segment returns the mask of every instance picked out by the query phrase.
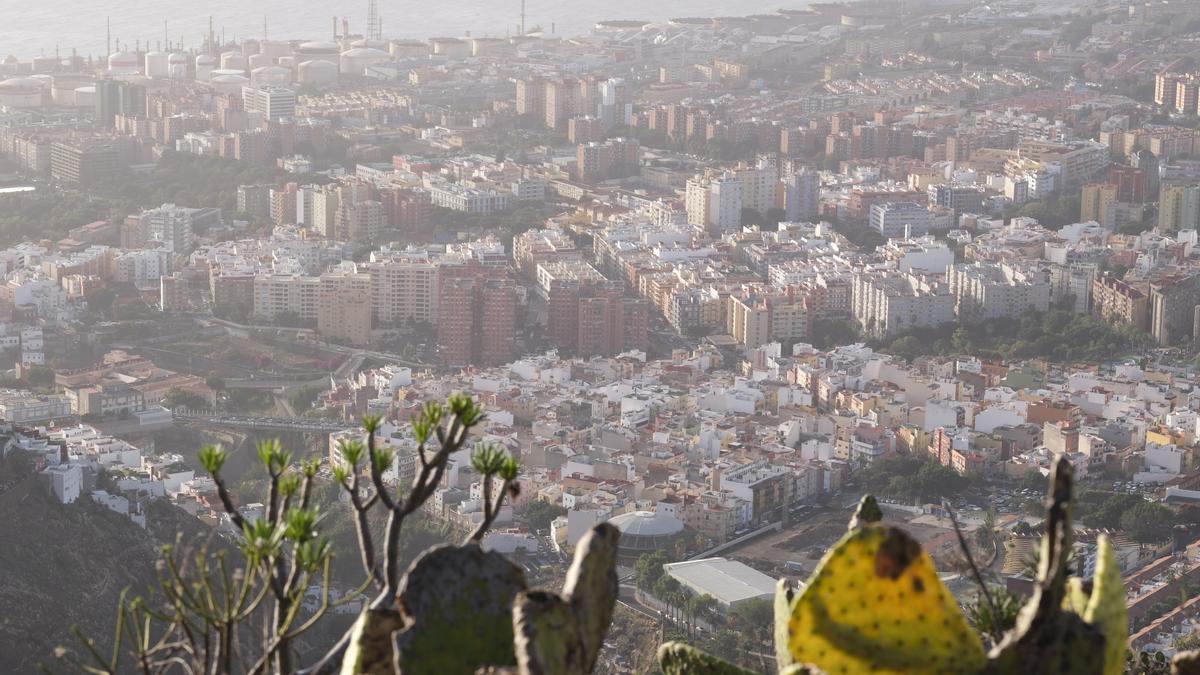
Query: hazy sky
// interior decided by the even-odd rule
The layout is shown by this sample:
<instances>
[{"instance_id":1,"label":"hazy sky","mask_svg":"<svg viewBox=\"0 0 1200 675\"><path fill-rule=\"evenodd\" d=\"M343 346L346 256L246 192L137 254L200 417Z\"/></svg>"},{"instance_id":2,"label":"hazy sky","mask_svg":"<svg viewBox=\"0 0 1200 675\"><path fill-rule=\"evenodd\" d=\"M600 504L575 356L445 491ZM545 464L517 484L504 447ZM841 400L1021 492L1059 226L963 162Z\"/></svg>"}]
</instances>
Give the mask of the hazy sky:
<instances>
[{"instance_id":1,"label":"hazy sky","mask_svg":"<svg viewBox=\"0 0 1200 675\"><path fill-rule=\"evenodd\" d=\"M334 6L339 16L349 16L352 33L364 31L367 0L339 3L287 0L81 0L0 0L0 53L29 57L41 53L52 54L57 44L65 54L74 46L80 53L100 55L104 50L106 16L111 17L113 37L133 47L135 40L161 42L164 34L163 19L169 19L166 28L171 40L196 45L213 15L218 33L223 25L227 35L262 37L264 15L272 37L330 39ZM656 0L613 0L603 3L579 0L527 0L527 26L541 25L547 30L556 22L558 32L573 35L586 33L597 20L620 18L660 20L677 16L743 15L804 6L806 0ZM418 2L414 0L379 0L385 36L407 37L472 34L502 36L516 31L521 0L459 0L455 2Z\"/></svg>"}]
</instances>

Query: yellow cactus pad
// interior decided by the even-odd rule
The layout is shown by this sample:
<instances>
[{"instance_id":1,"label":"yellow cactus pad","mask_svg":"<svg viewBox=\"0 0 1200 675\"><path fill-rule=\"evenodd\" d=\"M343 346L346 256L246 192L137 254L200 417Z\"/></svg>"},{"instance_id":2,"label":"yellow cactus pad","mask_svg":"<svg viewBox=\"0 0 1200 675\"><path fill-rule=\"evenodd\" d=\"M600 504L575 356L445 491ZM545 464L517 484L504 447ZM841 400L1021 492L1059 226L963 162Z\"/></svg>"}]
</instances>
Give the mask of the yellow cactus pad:
<instances>
[{"instance_id":1,"label":"yellow cactus pad","mask_svg":"<svg viewBox=\"0 0 1200 675\"><path fill-rule=\"evenodd\" d=\"M893 527L874 524L849 532L822 560L803 592L788 601L792 607L785 634L781 629L776 638L787 642L777 647L781 662L812 664L829 675L870 673L893 674L977 673L987 665L982 643L960 611L955 600L940 581L929 555L905 532Z\"/></svg>"},{"instance_id":2,"label":"yellow cactus pad","mask_svg":"<svg viewBox=\"0 0 1200 675\"><path fill-rule=\"evenodd\" d=\"M1089 598L1089 596L1084 587L1084 582L1081 578L1072 576L1067 579L1067 583L1066 592L1063 601L1063 609L1073 613L1082 618L1084 616Z\"/></svg>"},{"instance_id":3,"label":"yellow cactus pad","mask_svg":"<svg viewBox=\"0 0 1200 675\"><path fill-rule=\"evenodd\" d=\"M1115 552L1107 536L1102 535L1098 538L1097 559L1092 592L1083 616L1086 621L1100 629L1105 637L1104 675L1121 675L1124 671L1126 644L1128 633L1128 615L1121 571Z\"/></svg>"}]
</instances>

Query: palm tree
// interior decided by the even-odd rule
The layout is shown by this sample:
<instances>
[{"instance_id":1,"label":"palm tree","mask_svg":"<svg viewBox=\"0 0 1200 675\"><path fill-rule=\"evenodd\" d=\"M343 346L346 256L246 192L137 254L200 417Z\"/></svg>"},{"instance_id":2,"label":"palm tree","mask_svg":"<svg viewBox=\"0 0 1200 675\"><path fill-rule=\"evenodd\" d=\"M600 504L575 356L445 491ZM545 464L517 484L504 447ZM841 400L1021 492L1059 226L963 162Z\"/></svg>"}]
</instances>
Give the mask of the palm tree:
<instances>
[{"instance_id":1,"label":"palm tree","mask_svg":"<svg viewBox=\"0 0 1200 675\"><path fill-rule=\"evenodd\" d=\"M711 612L717 605L716 599L706 593L702 595L694 596L689 600L688 607L689 612L692 617L693 625L700 618L707 618Z\"/></svg>"}]
</instances>

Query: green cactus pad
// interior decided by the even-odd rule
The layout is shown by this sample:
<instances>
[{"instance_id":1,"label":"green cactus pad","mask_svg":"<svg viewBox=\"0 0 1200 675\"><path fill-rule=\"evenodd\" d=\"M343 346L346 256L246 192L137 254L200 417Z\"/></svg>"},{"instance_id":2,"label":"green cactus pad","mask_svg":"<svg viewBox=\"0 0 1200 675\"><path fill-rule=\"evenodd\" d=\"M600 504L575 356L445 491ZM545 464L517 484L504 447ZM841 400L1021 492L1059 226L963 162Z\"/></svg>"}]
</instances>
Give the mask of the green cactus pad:
<instances>
[{"instance_id":1,"label":"green cactus pad","mask_svg":"<svg viewBox=\"0 0 1200 675\"><path fill-rule=\"evenodd\" d=\"M392 672L394 661L392 634L403 627L403 620L399 612L393 609L368 609L363 611L355 623L348 648L342 662L341 675L356 675L371 673Z\"/></svg>"},{"instance_id":2,"label":"green cactus pad","mask_svg":"<svg viewBox=\"0 0 1200 675\"><path fill-rule=\"evenodd\" d=\"M667 642L660 647L657 654L659 663L664 675L753 675L753 671L749 671L683 643L673 642Z\"/></svg>"},{"instance_id":3,"label":"green cactus pad","mask_svg":"<svg viewBox=\"0 0 1200 675\"><path fill-rule=\"evenodd\" d=\"M399 672L473 675L482 666L516 666L511 605L515 596L526 588L523 571L498 552L485 552L476 544L461 546L445 546L432 549L416 560L404 577L397 601L406 620L406 627L393 636Z\"/></svg>"},{"instance_id":4,"label":"green cactus pad","mask_svg":"<svg viewBox=\"0 0 1200 675\"><path fill-rule=\"evenodd\" d=\"M811 664L831 675L846 673L916 674L981 672L987 662L982 644L937 575L931 559L910 536L898 528L876 524L865 524L847 534L822 560L803 592L790 601L786 627L777 634L787 646L776 646L784 666L794 663Z\"/></svg>"},{"instance_id":5,"label":"green cactus pad","mask_svg":"<svg viewBox=\"0 0 1200 675\"><path fill-rule=\"evenodd\" d=\"M1098 539L1097 562L1092 592L1082 618L1103 632L1105 638L1104 675L1119 675L1123 672L1128 632L1128 614L1121 571L1114 548L1107 536L1101 535Z\"/></svg>"},{"instance_id":6,"label":"green cactus pad","mask_svg":"<svg viewBox=\"0 0 1200 675\"><path fill-rule=\"evenodd\" d=\"M1084 580L1078 577L1069 577L1067 580L1066 592L1063 600L1063 609L1083 617L1086 609L1089 598L1089 592L1085 588L1085 584Z\"/></svg>"}]
</instances>

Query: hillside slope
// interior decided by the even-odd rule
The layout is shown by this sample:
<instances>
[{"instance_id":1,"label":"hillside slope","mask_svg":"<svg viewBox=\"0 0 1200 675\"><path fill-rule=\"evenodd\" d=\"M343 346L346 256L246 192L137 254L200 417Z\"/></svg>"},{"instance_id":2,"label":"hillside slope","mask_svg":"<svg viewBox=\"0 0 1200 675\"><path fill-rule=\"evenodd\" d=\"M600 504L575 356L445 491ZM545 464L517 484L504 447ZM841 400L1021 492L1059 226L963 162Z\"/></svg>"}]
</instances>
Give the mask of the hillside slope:
<instances>
[{"instance_id":1,"label":"hillside slope","mask_svg":"<svg viewBox=\"0 0 1200 675\"><path fill-rule=\"evenodd\" d=\"M96 505L86 498L72 505L62 505L49 498L32 477L0 495L0 595L0 644L0 673L36 672L38 663L51 663L56 645L78 646L69 629L75 625L106 648L110 645L118 598L124 587L143 592L155 582L155 565L161 545L153 533L171 541L181 528L187 537L203 536L200 523L167 503L155 503L148 516L152 532L145 531L127 518Z\"/></svg>"}]
</instances>

